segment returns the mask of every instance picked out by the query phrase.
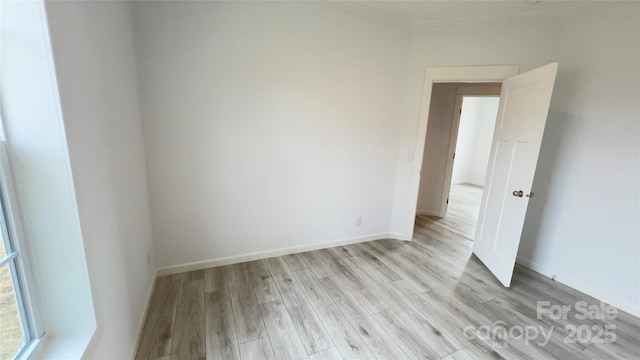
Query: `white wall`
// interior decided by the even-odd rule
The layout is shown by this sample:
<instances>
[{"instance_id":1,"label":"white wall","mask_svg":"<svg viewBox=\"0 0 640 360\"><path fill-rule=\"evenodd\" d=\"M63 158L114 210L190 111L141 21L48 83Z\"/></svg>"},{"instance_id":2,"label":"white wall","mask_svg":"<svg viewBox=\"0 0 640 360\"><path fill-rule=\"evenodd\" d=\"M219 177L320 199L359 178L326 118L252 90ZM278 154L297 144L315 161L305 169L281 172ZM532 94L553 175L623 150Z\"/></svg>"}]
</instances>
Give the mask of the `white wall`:
<instances>
[{"instance_id":1,"label":"white wall","mask_svg":"<svg viewBox=\"0 0 640 360\"><path fill-rule=\"evenodd\" d=\"M484 186L486 176L486 172L490 155L493 136L499 103L499 97L483 97L480 102L473 155L472 159L470 163L469 178L467 182L473 184L480 186Z\"/></svg>"},{"instance_id":2,"label":"white wall","mask_svg":"<svg viewBox=\"0 0 640 360\"><path fill-rule=\"evenodd\" d=\"M71 358L79 358L95 330L95 322L83 242L79 221L63 121L60 112L56 79L52 59L44 7L42 1L25 1L19 2L1 1L0 6L0 50L0 100L3 123L9 150L26 242L29 246L43 326L48 341L44 346L49 346L54 339L73 338L72 344L65 344L76 349L64 355Z\"/></svg>"},{"instance_id":3,"label":"white wall","mask_svg":"<svg viewBox=\"0 0 640 360\"><path fill-rule=\"evenodd\" d=\"M640 208L639 175L640 63L640 3L613 4L589 7L568 18L558 36L559 42L558 50L559 71L533 188L536 196L530 204L519 254L520 261L549 276L554 276L561 281L640 316Z\"/></svg>"},{"instance_id":4,"label":"white wall","mask_svg":"<svg viewBox=\"0 0 640 360\"><path fill-rule=\"evenodd\" d=\"M152 214L158 265L161 267L348 238L383 234L389 233L397 157L398 122L401 117L408 49L408 29L344 12L330 5L312 2L140 2L135 4L134 19L144 119ZM362 226L356 226L356 217L362 217Z\"/></svg>"},{"instance_id":5,"label":"white wall","mask_svg":"<svg viewBox=\"0 0 640 360\"><path fill-rule=\"evenodd\" d=\"M55 2L47 3L47 13L71 164L94 301L97 324L96 336L85 357L99 359L124 359L129 357L142 322L143 314L154 276L153 250L142 129L129 9L126 2Z\"/></svg>"},{"instance_id":6,"label":"white wall","mask_svg":"<svg viewBox=\"0 0 640 360\"><path fill-rule=\"evenodd\" d=\"M499 102L499 97L464 97L456 147L456 155L453 168L452 179L453 184L467 183L479 186L484 186L487 168Z\"/></svg>"},{"instance_id":7,"label":"white wall","mask_svg":"<svg viewBox=\"0 0 640 360\"><path fill-rule=\"evenodd\" d=\"M467 98L463 98L462 110L460 116L459 126L456 143L455 157L452 172L452 184L457 184L469 182L471 163L475 145L479 111L479 104L478 98Z\"/></svg>"}]
</instances>

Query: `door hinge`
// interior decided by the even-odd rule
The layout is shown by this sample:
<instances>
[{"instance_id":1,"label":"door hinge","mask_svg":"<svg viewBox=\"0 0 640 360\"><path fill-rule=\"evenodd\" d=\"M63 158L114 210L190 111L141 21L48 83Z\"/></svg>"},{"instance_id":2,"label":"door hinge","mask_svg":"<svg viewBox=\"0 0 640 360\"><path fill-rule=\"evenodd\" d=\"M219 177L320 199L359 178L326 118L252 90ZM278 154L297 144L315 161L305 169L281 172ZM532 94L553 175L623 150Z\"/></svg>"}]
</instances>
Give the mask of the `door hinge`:
<instances>
[{"instance_id":1,"label":"door hinge","mask_svg":"<svg viewBox=\"0 0 640 360\"><path fill-rule=\"evenodd\" d=\"M449 199L447 199L446 201L447 205L449 203Z\"/></svg>"},{"instance_id":2,"label":"door hinge","mask_svg":"<svg viewBox=\"0 0 640 360\"><path fill-rule=\"evenodd\" d=\"M453 155L453 159L455 159L455 154L456 156L455 152Z\"/></svg>"}]
</instances>

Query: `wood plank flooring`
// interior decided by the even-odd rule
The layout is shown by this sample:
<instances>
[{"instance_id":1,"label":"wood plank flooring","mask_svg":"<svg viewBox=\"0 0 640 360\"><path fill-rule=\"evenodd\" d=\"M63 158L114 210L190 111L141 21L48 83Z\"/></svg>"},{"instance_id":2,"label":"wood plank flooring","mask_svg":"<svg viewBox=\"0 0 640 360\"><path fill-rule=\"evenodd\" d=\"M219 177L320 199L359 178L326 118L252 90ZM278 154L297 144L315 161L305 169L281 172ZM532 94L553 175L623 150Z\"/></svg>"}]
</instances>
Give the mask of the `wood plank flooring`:
<instances>
[{"instance_id":1,"label":"wood plank flooring","mask_svg":"<svg viewBox=\"0 0 640 360\"><path fill-rule=\"evenodd\" d=\"M434 224L470 240L474 239L477 222L482 196L483 188L481 187L469 184L452 184L449 196L449 202L446 216L443 218L432 216L427 216Z\"/></svg>"},{"instance_id":2,"label":"wood plank flooring","mask_svg":"<svg viewBox=\"0 0 640 360\"><path fill-rule=\"evenodd\" d=\"M414 241L381 240L161 277L157 279L135 359L436 359L449 360L496 359L640 359L640 319L620 311L614 320L581 320L572 312L565 320L536 315L537 301L547 301L556 305L572 305L581 300L594 305L601 304L595 299L520 267L516 269L511 289L502 287L471 252L472 243L462 236L447 230L427 217L417 217ZM570 337L569 327L587 326L593 334L605 325L615 325L615 343L581 343ZM551 335L546 346L537 345L545 339L541 335L530 341L516 333L500 332L517 327L543 330ZM472 331L484 326L497 331L494 337Z\"/></svg>"}]
</instances>

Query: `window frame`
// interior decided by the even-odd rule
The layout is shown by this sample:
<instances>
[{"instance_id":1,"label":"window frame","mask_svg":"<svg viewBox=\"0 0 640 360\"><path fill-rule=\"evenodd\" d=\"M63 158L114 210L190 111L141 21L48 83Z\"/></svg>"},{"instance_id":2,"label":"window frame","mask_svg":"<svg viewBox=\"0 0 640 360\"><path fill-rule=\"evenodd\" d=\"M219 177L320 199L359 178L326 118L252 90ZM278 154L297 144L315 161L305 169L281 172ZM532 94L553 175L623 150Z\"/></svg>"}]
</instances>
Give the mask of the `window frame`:
<instances>
[{"instance_id":1,"label":"window frame","mask_svg":"<svg viewBox=\"0 0 640 360\"><path fill-rule=\"evenodd\" d=\"M17 198L8 153L8 144L4 141L0 141L0 230L3 236L6 255L4 259L0 259L2 265L8 265L12 280L19 313L26 342L13 359L27 358L34 349L36 344L45 334L42 324L41 317L37 303L37 287L33 275L29 247L23 230Z\"/></svg>"}]
</instances>

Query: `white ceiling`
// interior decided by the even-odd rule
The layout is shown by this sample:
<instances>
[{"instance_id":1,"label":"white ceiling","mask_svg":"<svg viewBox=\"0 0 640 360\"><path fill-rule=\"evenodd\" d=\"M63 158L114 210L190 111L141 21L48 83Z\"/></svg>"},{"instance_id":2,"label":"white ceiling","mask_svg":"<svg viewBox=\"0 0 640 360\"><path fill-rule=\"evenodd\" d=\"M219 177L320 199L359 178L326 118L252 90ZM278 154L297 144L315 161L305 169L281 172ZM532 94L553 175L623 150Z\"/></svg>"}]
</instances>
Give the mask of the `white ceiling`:
<instances>
[{"instance_id":1,"label":"white ceiling","mask_svg":"<svg viewBox=\"0 0 640 360\"><path fill-rule=\"evenodd\" d=\"M332 2L333 4L349 10L366 15L372 15L406 23L422 23L441 22L471 19L480 19L510 17L560 14L585 4L587 1L541 0L536 2L524 0L504 0L500 1L472 0L461 1L457 0L437 1L429 0L415 1L377 1L369 0L362 1Z\"/></svg>"}]
</instances>

